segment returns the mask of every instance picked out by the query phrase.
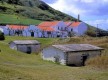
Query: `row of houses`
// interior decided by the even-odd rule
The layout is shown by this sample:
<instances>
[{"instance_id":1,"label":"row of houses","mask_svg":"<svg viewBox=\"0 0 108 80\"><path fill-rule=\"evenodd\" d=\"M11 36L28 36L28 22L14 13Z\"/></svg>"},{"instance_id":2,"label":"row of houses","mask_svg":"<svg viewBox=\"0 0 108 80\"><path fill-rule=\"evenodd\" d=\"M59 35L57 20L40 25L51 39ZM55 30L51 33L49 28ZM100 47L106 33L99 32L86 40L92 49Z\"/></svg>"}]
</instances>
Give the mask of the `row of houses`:
<instances>
[{"instance_id":1,"label":"row of houses","mask_svg":"<svg viewBox=\"0 0 108 80\"><path fill-rule=\"evenodd\" d=\"M12 25L0 26L0 31L1 31L6 35L15 36L13 35L24 36L39 37L65 37L75 35L75 36L79 36L84 35L87 30L87 25L83 22L73 21L75 22L70 22L56 21L52 21L48 22L50 21L46 21L41 23L37 26L35 25L26 26L18 25Z\"/></svg>"}]
</instances>

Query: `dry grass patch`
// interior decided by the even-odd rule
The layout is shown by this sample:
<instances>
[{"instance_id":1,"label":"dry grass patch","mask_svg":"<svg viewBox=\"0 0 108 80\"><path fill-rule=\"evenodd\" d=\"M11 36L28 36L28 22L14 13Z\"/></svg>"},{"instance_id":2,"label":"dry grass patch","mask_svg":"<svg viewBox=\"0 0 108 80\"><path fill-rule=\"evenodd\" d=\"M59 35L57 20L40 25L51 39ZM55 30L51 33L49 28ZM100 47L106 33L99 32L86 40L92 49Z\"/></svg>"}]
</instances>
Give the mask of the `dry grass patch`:
<instances>
[{"instance_id":1,"label":"dry grass patch","mask_svg":"<svg viewBox=\"0 0 108 80\"><path fill-rule=\"evenodd\" d=\"M108 56L102 55L104 56L98 56L94 58L89 59L86 63L86 65L92 66L98 68L104 69L108 69Z\"/></svg>"}]
</instances>

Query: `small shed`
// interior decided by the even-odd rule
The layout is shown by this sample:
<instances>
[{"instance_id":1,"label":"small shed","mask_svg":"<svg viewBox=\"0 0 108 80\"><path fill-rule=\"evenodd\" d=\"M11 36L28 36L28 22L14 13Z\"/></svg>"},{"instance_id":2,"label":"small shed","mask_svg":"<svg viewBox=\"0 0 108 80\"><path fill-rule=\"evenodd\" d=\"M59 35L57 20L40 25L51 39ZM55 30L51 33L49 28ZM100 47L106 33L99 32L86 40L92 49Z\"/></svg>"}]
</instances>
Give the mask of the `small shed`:
<instances>
[{"instance_id":1,"label":"small shed","mask_svg":"<svg viewBox=\"0 0 108 80\"><path fill-rule=\"evenodd\" d=\"M67 44L65 45L53 45L44 49L43 48L42 54L42 58L45 60L47 60L59 63L65 65L71 65L78 66L82 66L86 63L85 62L88 58L92 58L98 56L102 55L101 54L101 51L104 49L93 45L87 44Z\"/></svg>"},{"instance_id":2,"label":"small shed","mask_svg":"<svg viewBox=\"0 0 108 80\"><path fill-rule=\"evenodd\" d=\"M9 43L10 48L23 52L30 54L31 53L35 53L39 51L40 49L40 42L39 42L36 40L16 40Z\"/></svg>"}]
</instances>

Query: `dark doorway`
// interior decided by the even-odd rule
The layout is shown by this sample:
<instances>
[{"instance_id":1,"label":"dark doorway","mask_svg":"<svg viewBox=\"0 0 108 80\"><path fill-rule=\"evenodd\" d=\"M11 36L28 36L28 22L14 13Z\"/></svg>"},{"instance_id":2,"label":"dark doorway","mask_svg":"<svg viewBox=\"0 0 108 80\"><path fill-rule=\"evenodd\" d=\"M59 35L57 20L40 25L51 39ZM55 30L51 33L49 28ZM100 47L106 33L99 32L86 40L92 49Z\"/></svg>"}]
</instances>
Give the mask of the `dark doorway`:
<instances>
[{"instance_id":1,"label":"dark doorway","mask_svg":"<svg viewBox=\"0 0 108 80\"><path fill-rule=\"evenodd\" d=\"M55 58L55 62L57 63L61 63L59 61L60 57L58 56L53 57Z\"/></svg>"},{"instance_id":2,"label":"dark doorway","mask_svg":"<svg viewBox=\"0 0 108 80\"><path fill-rule=\"evenodd\" d=\"M61 37L59 36L61 35L57 35L57 38Z\"/></svg>"},{"instance_id":3,"label":"dark doorway","mask_svg":"<svg viewBox=\"0 0 108 80\"><path fill-rule=\"evenodd\" d=\"M27 47L27 53L30 54L31 54L32 50L31 52L31 47Z\"/></svg>"},{"instance_id":4,"label":"dark doorway","mask_svg":"<svg viewBox=\"0 0 108 80\"><path fill-rule=\"evenodd\" d=\"M88 55L83 55L82 58L82 66L85 66L85 63L88 57Z\"/></svg>"},{"instance_id":5,"label":"dark doorway","mask_svg":"<svg viewBox=\"0 0 108 80\"><path fill-rule=\"evenodd\" d=\"M34 37L34 32L31 32L31 37Z\"/></svg>"}]
</instances>

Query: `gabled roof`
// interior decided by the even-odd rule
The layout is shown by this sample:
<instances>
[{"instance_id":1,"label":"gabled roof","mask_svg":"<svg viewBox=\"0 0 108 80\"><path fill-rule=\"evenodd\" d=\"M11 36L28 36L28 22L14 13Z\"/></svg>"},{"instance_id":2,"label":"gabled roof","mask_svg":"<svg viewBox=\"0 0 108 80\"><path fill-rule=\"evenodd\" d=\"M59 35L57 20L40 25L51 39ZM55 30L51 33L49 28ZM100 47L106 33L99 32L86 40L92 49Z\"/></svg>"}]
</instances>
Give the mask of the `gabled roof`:
<instances>
[{"instance_id":1,"label":"gabled roof","mask_svg":"<svg viewBox=\"0 0 108 80\"><path fill-rule=\"evenodd\" d=\"M19 44L27 44L25 45L30 44L39 44L41 43L36 40L16 40L11 42L10 43L14 42L12 43Z\"/></svg>"},{"instance_id":2,"label":"gabled roof","mask_svg":"<svg viewBox=\"0 0 108 80\"><path fill-rule=\"evenodd\" d=\"M72 52L85 51L90 51L99 50L103 50L103 48L102 48L88 44L68 44L64 45L52 45L52 46L65 52Z\"/></svg>"},{"instance_id":3,"label":"gabled roof","mask_svg":"<svg viewBox=\"0 0 108 80\"><path fill-rule=\"evenodd\" d=\"M46 21L47 22L43 22L38 25L38 26L42 26L41 27L43 26L46 27L50 27L55 26L61 21L54 21L50 22Z\"/></svg>"},{"instance_id":4,"label":"gabled roof","mask_svg":"<svg viewBox=\"0 0 108 80\"><path fill-rule=\"evenodd\" d=\"M81 22L74 22L69 26L74 27L78 27L79 26Z\"/></svg>"},{"instance_id":5,"label":"gabled roof","mask_svg":"<svg viewBox=\"0 0 108 80\"><path fill-rule=\"evenodd\" d=\"M8 25L8 28L16 30L22 30L27 28L27 26L17 25Z\"/></svg>"},{"instance_id":6,"label":"gabled roof","mask_svg":"<svg viewBox=\"0 0 108 80\"><path fill-rule=\"evenodd\" d=\"M73 23L69 21L70 22L65 22L65 23L67 26Z\"/></svg>"},{"instance_id":7,"label":"gabled roof","mask_svg":"<svg viewBox=\"0 0 108 80\"><path fill-rule=\"evenodd\" d=\"M39 29L43 31L53 31L55 30L51 27L44 27L38 26Z\"/></svg>"}]
</instances>

